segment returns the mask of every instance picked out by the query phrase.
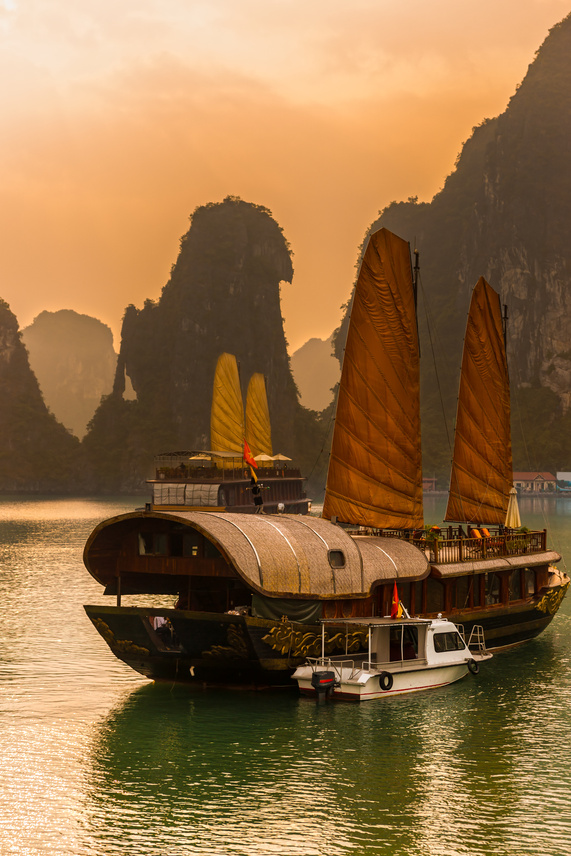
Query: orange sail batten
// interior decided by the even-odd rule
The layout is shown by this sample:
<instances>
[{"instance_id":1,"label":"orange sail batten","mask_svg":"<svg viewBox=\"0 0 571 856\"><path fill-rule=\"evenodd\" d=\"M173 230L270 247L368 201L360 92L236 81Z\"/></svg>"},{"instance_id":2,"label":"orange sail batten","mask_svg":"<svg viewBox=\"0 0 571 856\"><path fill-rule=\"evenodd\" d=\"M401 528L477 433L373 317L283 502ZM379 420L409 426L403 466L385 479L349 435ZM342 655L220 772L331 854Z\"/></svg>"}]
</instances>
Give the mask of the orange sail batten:
<instances>
[{"instance_id":1,"label":"orange sail batten","mask_svg":"<svg viewBox=\"0 0 571 856\"><path fill-rule=\"evenodd\" d=\"M256 456L261 454L269 456L273 455L272 447L271 428L264 374L256 373L251 376L248 387L246 401L246 414L245 419L246 439L253 455Z\"/></svg>"},{"instance_id":2,"label":"orange sail batten","mask_svg":"<svg viewBox=\"0 0 571 856\"><path fill-rule=\"evenodd\" d=\"M235 451L241 461L244 441L244 413L238 366L235 356L224 352L218 359L214 378L211 417L211 450L216 451Z\"/></svg>"},{"instance_id":3,"label":"orange sail batten","mask_svg":"<svg viewBox=\"0 0 571 856\"><path fill-rule=\"evenodd\" d=\"M419 387L419 353L415 304L409 244L384 228L370 236L355 286L339 391L334 432L323 512L325 518L336 516L340 521L379 528L416 528L423 525Z\"/></svg>"},{"instance_id":4,"label":"orange sail batten","mask_svg":"<svg viewBox=\"0 0 571 856\"><path fill-rule=\"evenodd\" d=\"M473 291L469 312L464 346L458 402L453 460L446 520L473 523L504 524L513 478L510 421L510 404L509 381L500 301L499 296L484 279L480 278Z\"/></svg>"}]
</instances>

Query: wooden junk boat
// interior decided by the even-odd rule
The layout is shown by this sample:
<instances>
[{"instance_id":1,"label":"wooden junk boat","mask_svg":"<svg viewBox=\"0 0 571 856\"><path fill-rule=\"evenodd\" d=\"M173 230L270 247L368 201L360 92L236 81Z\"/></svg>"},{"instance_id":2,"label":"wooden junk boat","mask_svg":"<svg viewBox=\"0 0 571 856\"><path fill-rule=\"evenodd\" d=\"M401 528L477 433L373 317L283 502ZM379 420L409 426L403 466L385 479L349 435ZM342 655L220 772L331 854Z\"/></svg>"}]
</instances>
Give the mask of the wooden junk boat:
<instances>
[{"instance_id":1,"label":"wooden junk boat","mask_svg":"<svg viewBox=\"0 0 571 856\"><path fill-rule=\"evenodd\" d=\"M252 686L290 685L293 670L321 650L321 619L380 618L390 613L395 580L401 600L411 616L431 619L443 612L469 635L474 625L482 625L490 651L517 644L537 636L553 619L569 585L569 578L552 564L561 558L547 546L546 531L520 532L505 525L512 480L508 377L499 297L482 278L474 290L466 335L447 528L437 537L426 536L423 525L419 390L419 359L413 275L408 244L383 228L370 236L355 288L342 373L323 515L229 513L218 508L152 505L99 523L88 539L83 555L87 569L116 601L112 606L85 606L88 615L115 655L147 677L203 684ZM327 628L327 650L332 653L367 651L367 628L354 626L348 636ZM172 607L123 605L123 595L171 595Z\"/></svg>"},{"instance_id":2,"label":"wooden junk boat","mask_svg":"<svg viewBox=\"0 0 571 856\"><path fill-rule=\"evenodd\" d=\"M266 513L285 512L295 514L307 514L311 507L304 489L304 480L299 469L291 464L291 459L280 453L273 455L270 421L264 374L254 373L248 384L245 414L243 405L238 366L235 355L224 353L218 358L214 379L211 416L211 449L169 452L157 456L155 460L155 477L149 480L152 490L151 509L162 511L208 510L221 512L254 513L262 507ZM255 470L244 461L245 443Z\"/></svg>"}]
</instances>

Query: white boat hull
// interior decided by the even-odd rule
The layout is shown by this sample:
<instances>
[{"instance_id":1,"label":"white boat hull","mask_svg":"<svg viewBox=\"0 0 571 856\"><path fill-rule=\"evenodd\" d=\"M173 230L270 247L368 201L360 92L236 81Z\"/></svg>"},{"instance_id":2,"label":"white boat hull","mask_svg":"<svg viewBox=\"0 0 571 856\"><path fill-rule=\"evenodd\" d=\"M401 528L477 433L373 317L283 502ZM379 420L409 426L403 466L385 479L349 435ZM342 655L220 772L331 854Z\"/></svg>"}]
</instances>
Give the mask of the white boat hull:
<instances>
[{"instance_id":1,"label":"white boat hull","mask_svg":"<svg viewBox=\"0 0 571 856\"><path fill-rule=\"evenodd\" d=\"M351 678L345 677L342 673L329 695L335 699L363 701L421 691L445 686L463 678L469 672L466 662L451 665L400 672L359 672ZM312 685L312 669L309 665L298 668L293 677L298 681L300 692L305 695L316 696L317 692ZM380 688L381 675L391 674L393 684L387 689Z\"/></svg>"}]
</instances>

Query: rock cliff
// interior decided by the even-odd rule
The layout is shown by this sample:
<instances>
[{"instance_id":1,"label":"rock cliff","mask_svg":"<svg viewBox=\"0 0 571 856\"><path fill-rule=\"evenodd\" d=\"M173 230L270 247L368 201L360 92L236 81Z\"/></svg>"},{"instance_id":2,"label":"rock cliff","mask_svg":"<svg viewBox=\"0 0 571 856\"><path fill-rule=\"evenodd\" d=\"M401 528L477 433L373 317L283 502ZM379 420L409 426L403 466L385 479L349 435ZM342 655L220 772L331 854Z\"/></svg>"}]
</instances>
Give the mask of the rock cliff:
<instances>
[{"instance_id":1,"label":"rock cliff","mask_svg":"<svg viewBox=\"0 0 571 856\"><path fill-rule=\"evenodd\" d=\"M423 400L427 475L434 469L444 476L449 456L439 419L440 404L436 381L430 366L433 348L450 429L453 420L461 346L470 294L480 274L498 291L509 312L508 354L513 394L515 468L564 469L571 461L571 442L565 451L559 442L541 440L532 427L525 438L521 430L522 420L533 408L534 397L553 433L562 430L571 399L571 250L568 233L571 208L571 15L551 30L504 113L479 125L464 145L455 168L431 203L392 203L371 227L371 232L382 225L415 243L421 254L422 283L420 323L427 312L432 326L430 337L421 327L423 367Z\"/></svg>"},{"instance_id":2,"label":"rock cliff","mask_svg":"<svg viewBox=\"0 0 571 856\"><path fill-rule=\"evenodd\" d=\"M48 410L43 401L36 377L30 368L26 349L22 342L17 321L6 302L0 299L0 397L2 401L0 412L0 492L62 492L81 491L83 485L80 466L80 444Z\"/></svg>"},{"instance_id":3,"label":"rock cliff","mask_svg":"<svg viewBox=\"0 0 571 856\"><path fill-rule=\"evenodd\" d=\"M315 419L298 403L298 393L290 371L280 307L280 283L291 281L293 272L289 248L280 228L266 209L229 196L223 202L199 207L192 216L190 229L181 240L179 256L158 302L147 301L141 310L129 305L124 316L121 345L113 392L98 409L84 443L94 472L106 488L134 487L149 473L154 454L170 450L209 448L210 412L214 371L219 354L225 351L237 355L244 397L250 375L262 371L266 377L274 447L310 468L318 440ZM136 401L124 401L125 378L129 379L136 394Z\"/></svg>"}]
</instances>

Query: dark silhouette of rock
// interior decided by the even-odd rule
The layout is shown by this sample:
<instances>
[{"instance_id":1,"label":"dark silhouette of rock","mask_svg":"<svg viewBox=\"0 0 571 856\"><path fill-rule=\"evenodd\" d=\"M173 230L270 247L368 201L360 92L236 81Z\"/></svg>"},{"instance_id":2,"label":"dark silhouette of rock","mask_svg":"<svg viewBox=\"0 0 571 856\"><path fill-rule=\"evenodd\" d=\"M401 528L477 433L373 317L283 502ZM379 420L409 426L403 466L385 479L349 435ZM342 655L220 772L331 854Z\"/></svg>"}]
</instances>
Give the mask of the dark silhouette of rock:
<instances>
[{"instance_id":1,"label":"dark silhouette of rock","mask_svg":"<svg viewBox=\"0 0 571 856\"><path fill-rule=\"evenodd\" d=\"M239 362L244 396L250 375L262 371L266 377L274 447L311 470L314 452L319 446L319 430L313 415L299 404L297 390L290 371L280 307L280 282L291 281L293 273L289 248L281 230L267 209L230 197L219 203L199 207L192 216L190 230L182 237L179 257L157 303L147 300L141 310L129 305L123 320L121 345L114 388L97 411L84 442L94 476L105 489L134 489L151 471L153 456L166 450L209 448L210 413L214 373L217 360L222 351L235 354ZM129 377L137 397L133 402L124 400L125 379Z\"/></svg>"},{"instance_id":2,"label":"dark silhouette of rock","mask_svg":"<svg viewBox=\"0 0 571 856\"><path fill-rule=\"evenodd\" d=\"M79 438L83 437L103 395L109 394L112 390L117 360L113 347L113 338L110 328L97 319L68 309L55 312L44 311L36 317L31 325L22 331L22 338L28 350L30 364L38 380L45 402L58 419Z\"/></svg>"},{"instance_id":3,"label":"dark silhouette of rock","mask_svg":"<svg viewBox=\"0 0 571 856\"><path fill-rule=\"evenodd\" d=\"M551 30L504 113L476 127L461 152L454 170L432 202L419 204L415 199L389 205L369 231L384 226L409 240L420 252L422 273L419 318L423 364L423 444L426 470L440 475L444 486L451 454L445 435L452 436L462 341L471 291L482 274L499 293L509 310L508 351L512 389L515 469L562 469L571 463L571 441L562 443L561 432L569 437L571 392L571 247L568 234L571 206L571 15ZM346 318L336 335L336 354L340 355L346 332ZM540 425L531 420L527 429L524 421L535 409L541 414ZM426 326L426 316L431 320L430 335ZM434 370L433 359L438 369L438 382Z\"/></svg>"},{"instance_id":4,"label":"dark silhouette of rock","mask_svg":"<svg viewBox=\"0 0 571 856\"><path fill-rule=\"evenodd\" d=\"M36 378L29 365L27 351L21 339L17 321L6 302L0 299L0 396L2 403L0 410L0 492L81 492L84 485L80 467L80 444L48 410L43 400Z\"/></svg>"}]
</instances>

